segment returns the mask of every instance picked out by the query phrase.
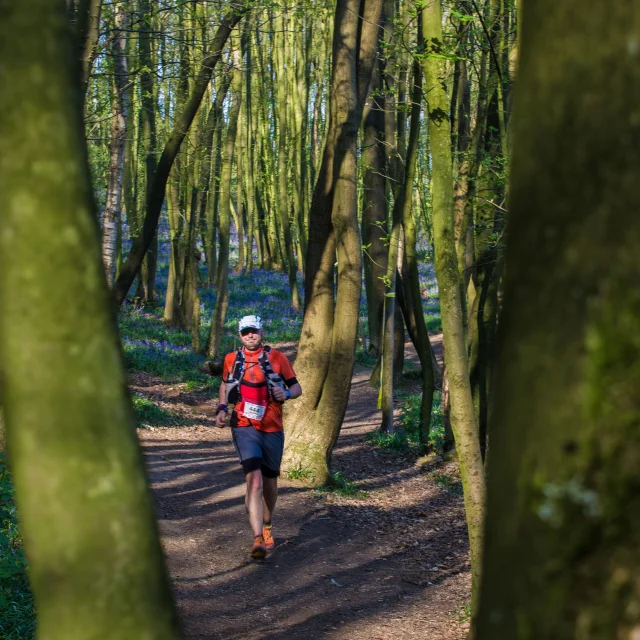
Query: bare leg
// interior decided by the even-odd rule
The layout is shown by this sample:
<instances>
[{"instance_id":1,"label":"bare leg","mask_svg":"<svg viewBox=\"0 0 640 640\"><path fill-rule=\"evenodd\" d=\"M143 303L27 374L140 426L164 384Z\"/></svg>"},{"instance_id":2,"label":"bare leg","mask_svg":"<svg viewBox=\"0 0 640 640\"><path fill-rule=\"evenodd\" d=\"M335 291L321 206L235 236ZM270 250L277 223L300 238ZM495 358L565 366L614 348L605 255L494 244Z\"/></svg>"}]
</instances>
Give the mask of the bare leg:
<instances>
[{"instance_id":1,"label":"bare leg","mask_svg":"<svg viewBox=\"0 0 640 640\"><path fill-rule=\"evenodd\" d=\"M264 514L264 522L270 523L276 504L278 492L277 483L277 477L273 478L269 478L262 476L263 488Z\"/></svg>"},{"instance_id":2,"label":"bare leg","mask_svg":"<svg viewBox=\"0 0 640 640\"><path fill-rule=\"evenodd\" d=\"M264 509L263 504L263 480L261 470L259 469L246 474L247 491L245 501L246 506L249 516L249 520L254 536L262 535Z\"/></svg>"}]
</instances>

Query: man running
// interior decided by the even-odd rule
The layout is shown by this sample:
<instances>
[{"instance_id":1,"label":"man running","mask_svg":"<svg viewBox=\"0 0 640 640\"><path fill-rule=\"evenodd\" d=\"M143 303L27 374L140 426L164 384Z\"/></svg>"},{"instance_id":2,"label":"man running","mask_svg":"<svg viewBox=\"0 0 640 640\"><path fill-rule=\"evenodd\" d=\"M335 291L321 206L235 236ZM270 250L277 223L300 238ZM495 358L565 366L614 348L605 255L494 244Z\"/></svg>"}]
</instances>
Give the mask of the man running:
<instances>
[{"instance_id":1,"label":"man running","mask_svg":"<svg viewBox=\"0 0 640 640\"><path fill-rule=\"evenodd\" d=\"M240 350L225 356L216 417L217 427L224 427L229 410L227 404L235 404L230 419L233 441L246 477L247 491L245 501L254 540L250 554L253 559L263 559L275 545L271 522L277 499L277 480L279 475L284 443L282 416L282 406L284 402L299 397L302 391L290 362L282 352L263 345L263 326L261 317L250 315L242 318L239 323L240 340L243 346Z\"/></svg>"}]
</instances>

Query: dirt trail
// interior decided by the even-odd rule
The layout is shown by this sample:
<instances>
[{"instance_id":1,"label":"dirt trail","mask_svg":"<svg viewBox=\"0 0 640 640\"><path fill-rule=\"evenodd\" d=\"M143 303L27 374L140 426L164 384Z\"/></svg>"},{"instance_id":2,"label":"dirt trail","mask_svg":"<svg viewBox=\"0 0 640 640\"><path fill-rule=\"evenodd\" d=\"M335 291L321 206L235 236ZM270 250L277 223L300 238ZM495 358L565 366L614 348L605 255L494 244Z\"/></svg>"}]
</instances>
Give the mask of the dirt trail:
<instances>
[{"instance_id":1,"label":"dirt trail","mask_svg":"<svg viewBox=\"0 0 640 640\"><path fill-rule=\"evenodd\" d=\"M183 393L179 386L166 387L147 377L133 377L135 391L156 396L192 414L200 424L189 427L142 429L139 433L156 499L160 529L186 638L286 640L320 638L352 640L400 638L462 639L468 626L458 618L469 596L468 553L461 498L438 486L416 461L379 452L362 441L365 434L378 426L377 393L368 383L369 369L355 371L346 420L334 454L334 467L368 493L355 499L316 493L298 482L283 479L274 525L277 547L262 564L249 561L247 553L251 538L244 507L244 479L231 444L229 430L213 428L213 405L194 394Z\"/></svg>"}]
</instances>

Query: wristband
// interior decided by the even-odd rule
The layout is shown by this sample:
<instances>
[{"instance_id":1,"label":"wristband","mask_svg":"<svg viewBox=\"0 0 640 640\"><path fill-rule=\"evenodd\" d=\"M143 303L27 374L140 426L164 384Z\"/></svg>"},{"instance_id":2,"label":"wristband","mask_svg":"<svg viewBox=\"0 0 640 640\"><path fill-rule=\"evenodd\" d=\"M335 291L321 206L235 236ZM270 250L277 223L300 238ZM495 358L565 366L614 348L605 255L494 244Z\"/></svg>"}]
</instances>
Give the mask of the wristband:
<instances>
[{"instance_id":1,"label":"wristband","mask_svg":"<svg viewBox=\"0 0 640 640\"><path fill-rule=\"evenodd\" d=\"M226 413L228 413L228 408L226 404L219 404L216 410L216 415L221 412L223 411Z\"/></svg>"},{"instance_id":2,"label":"wristband","mask_svg":"<svg viewBox=\"0 0 640 640\"><path fill-rule=\"evenodd\" d=\"M288 388L286 389L285 390L286 400L290 400L291 398L291 392Z\"/></svg>"}]
</instances>

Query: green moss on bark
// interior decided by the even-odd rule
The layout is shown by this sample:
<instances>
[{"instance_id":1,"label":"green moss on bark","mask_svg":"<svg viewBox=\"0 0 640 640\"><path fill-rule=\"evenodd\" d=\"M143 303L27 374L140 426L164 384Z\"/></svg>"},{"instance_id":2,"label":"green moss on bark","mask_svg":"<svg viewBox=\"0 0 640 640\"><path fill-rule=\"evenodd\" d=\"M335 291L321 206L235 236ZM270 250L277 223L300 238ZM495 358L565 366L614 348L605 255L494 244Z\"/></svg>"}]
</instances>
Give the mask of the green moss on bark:
<instances>
[{"instance_id":1,"label":"green moss on bark","mask_svg":"<svg viewBox=\"0 0 640 640\"><path fill-rule=\"evenodd\" d=\"M138 444L100 256L83 133L79 69L75 60L65 1L39 0L3 6L0 32L0 116L0 144L5 151L0 159L0 356L4 369L3 398L8 444L32 586L36 600L39 634L42 639L177 638L177 626Z\"/></svg>"}]
</instances>

